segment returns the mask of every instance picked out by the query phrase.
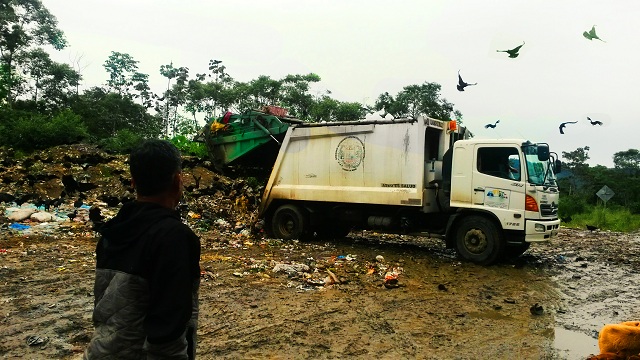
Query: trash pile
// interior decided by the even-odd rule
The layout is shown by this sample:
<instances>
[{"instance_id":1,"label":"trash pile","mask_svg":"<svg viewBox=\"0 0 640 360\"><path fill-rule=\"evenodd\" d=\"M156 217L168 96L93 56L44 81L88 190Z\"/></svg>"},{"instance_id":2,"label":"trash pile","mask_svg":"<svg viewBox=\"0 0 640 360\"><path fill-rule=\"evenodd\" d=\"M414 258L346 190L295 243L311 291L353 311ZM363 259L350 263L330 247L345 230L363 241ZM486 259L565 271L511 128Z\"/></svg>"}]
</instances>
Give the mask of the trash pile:
<instances>
[{"instance_id":1,"label":"trash pile","mask_svg":"<svg viewBox=\"0 0 640 360\"><path fill-rule=\"evenodd\" d=\"M91 219L91 208L96 211L101 222L114 216L122 204L136 199L131 183L126 155L111 155L91 145L75 144L54 147L26 156L7 148L0 148L0 228L24 234L53 234L59 231L77 230L90 231L95 229L96 218ZM233 179L216 172L210 162L192 157L184 157L183 176L185 188L184 203L181 207L183 218L197 230L206 231L216 228L229 233L250 235L261 191L255 180L251 186L246 179Z\"/></svg>"}]
</instances>

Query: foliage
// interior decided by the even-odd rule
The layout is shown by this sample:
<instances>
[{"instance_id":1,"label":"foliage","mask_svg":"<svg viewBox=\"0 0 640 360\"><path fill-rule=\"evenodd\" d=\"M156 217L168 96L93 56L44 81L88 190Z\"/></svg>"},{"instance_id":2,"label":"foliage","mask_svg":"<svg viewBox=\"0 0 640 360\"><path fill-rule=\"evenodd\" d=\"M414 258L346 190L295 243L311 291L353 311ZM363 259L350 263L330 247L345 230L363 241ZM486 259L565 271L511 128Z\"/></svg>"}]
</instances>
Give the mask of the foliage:
<instances>
[{"instance_id":1,"label":"foliage","mask_svg":"<svg viewBox=\"0 0 640 360\"><path fill-rule=\"evenodd\" d=\"M413 85L405 86L395 97L386 92L380 95L375 103L375 110L382 110L396 118L401 118L406 117L415 119L419 116L425 116L437 119L448 120L451 118L451 113L454 112L453 104L440 97L441 85L431 82L426 82L421 85ZM454 114L461 120L461 114L458 112Z\"/></svg>"},{"instance_id":2,"label":"foliage","mask_svg":"<svg viewBox=\"0 0 640 360\"><path fill-rule=\"evenodd\" d=\"M98 141L99 146L108 152L122 154L127 154L131 152L135 147L139 143L144 140L144 137L128 129L121 129L112 137L102 139Z\"/></svg>"},{"instance_id":3,"label":"foliage","mask_svg":"<svg viewBox=\"0 0 640 360\"><path fill-rule=\"evenodd\" d=\"M586 229L586 225L595 226L602 230L607 230L625 232L637 231L640 227L640 214L633 214L626 208L618 206L608 207L606 208L602 206L595 206L587 209L585 212L572 216L571 227Z\"/></svg>"},{"instance_id":4,"label":"foliage","mask_svg":"<svg viewBox=\"0 0 640 360\"><path fill-rule=\"evenodd\" d=\"M94 87L78 97L75 100L71 105L72 110L76 113L81 116L92 138L96 141L114 136L122 130L126 130L139 135L143 138L149 138L156 137L161 133L162 127L161 119L157 116L149 114L143 106L135 103L130 97L125 96L113 92L109 92L102 88Z\"/></svg>"},{"instance_id":5,"label":"foliage","mask_svg":"<svg viewBox=\"0 0 640 360\"><path fill-rule=\"evenodd\" d=\"M200 143L189 140L186 136L182 135L177 135L169 140L180 150L183 155L189 155L196 156L200 158L207 158L208 154L206 146L204 143Z\"/></svg>"},{"instance_id":6,"label":"foliage","mask_svg":"<svg viewBox=\"0 0 640 360\"><path fill-rule=\"evenodd\" d=\"M29 151L37 149L42 149L63 144L71 144L79 142L88 136L87 128L82 122L81 118L70 110L64 110L52 117L42 114L18 110L4 109L0 117L3 121L0 124L0 134L2 143L18 149Z\"/></svg>"},{"instance_id":7,"label":"foliage","mask_svg":"<svg viewBox=\"0 0 640 360\"><path fill-rule=\"evenodd\" d=\"M18 69L19 66L24 65L23 60L27 58L20 56L34 46L50 45L57 50L63 49L67 44L62 31L57 28L57 20L39 0L4 0L0 5L0 63L3 74L0 78L0 94L5 95L4 99L8 104L12 104L24 80Z\"/></svg>"}]
</instances>

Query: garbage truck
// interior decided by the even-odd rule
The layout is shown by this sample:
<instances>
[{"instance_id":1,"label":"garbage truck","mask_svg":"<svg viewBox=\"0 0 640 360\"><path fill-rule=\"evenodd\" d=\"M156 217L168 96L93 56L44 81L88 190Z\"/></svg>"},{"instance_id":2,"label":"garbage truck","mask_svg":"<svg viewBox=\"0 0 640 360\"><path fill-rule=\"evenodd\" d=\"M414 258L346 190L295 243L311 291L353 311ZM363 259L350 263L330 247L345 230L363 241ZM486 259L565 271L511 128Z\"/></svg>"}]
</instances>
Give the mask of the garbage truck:
<instances>
[{"instance_id":1,"label":"garbage truck","mask_svg":"<svg viewBox=\"0 0 640 360\"><path fill-rule=\"evenodd\" d=\"M272 237L286 239L343 238L356 229L441 238L465 260L485 265L520 255L528 249L531 243L548 241L557 235L560 223L557 213L559 197L555 174L560 171L560 162L547 143L533 143L524 139L474 139L466 128L456 122L420 117L416 119L370 120L318 123L292 122L287 125L261 199L258 217L263 219L265 229Z\"/></svg>"}]
</instances>

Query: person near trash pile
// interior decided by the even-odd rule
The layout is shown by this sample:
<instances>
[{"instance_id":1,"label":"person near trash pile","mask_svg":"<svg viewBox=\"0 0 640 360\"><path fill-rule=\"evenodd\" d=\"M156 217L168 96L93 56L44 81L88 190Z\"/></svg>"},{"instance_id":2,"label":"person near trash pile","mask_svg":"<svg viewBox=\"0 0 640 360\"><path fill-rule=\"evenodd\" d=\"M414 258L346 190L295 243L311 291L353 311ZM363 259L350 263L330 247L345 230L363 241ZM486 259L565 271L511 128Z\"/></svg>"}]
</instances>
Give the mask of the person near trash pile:
<instances>
[{"instance_id":1,"label":"person near trash pile","mask_svg":"<svg viewBox=\"0 0 640 360\"><path fill-rule=\"evenodd\" d=\"M84 354L84 359L194 359L195 355L198 308L200 241L196 234L182 221L176 208L182 196L181 156L178 150L170 142L162 140L147 140L130 153L129 163L133 185L136 191L136 201L125 203L115 217L105 223L99 231L101 236L96 248L95 296L93 318L95 329L91 340Z\"/></svg>"}]
</instances>

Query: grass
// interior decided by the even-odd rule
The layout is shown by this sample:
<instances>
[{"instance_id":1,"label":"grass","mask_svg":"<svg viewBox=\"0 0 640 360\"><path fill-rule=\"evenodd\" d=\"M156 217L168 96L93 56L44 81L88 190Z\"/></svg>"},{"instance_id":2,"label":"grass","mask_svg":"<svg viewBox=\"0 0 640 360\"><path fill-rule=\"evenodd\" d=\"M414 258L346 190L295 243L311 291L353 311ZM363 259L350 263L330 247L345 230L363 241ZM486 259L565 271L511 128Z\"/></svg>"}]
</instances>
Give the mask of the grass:
<instances>
[{"instance_id":1,"label":"grass","mask_svg":"<svg viewBox=\"0 0 640 360\"><path fill-rule=\"evenodd\" d=\"M619 232L631 232L640 230L640 214L632 214L627 208L606 208L603 206L595 206L590 208L590 211L585 213L575 214L571 216L572 220L564 225L571 228L575 228L586 229L586 224L595 226L602 230L609 230Z\"/></svg>"}]
</instances>

